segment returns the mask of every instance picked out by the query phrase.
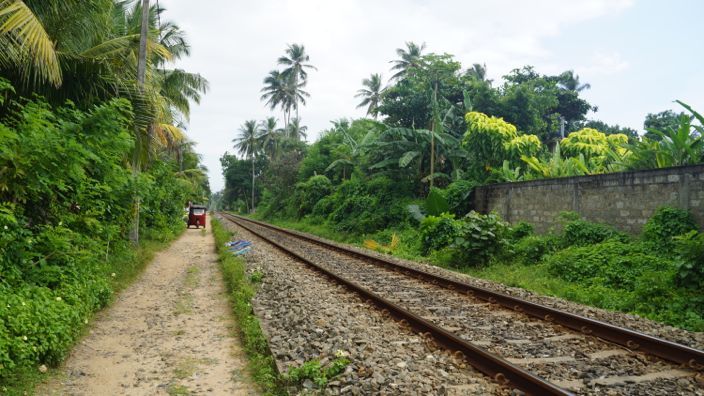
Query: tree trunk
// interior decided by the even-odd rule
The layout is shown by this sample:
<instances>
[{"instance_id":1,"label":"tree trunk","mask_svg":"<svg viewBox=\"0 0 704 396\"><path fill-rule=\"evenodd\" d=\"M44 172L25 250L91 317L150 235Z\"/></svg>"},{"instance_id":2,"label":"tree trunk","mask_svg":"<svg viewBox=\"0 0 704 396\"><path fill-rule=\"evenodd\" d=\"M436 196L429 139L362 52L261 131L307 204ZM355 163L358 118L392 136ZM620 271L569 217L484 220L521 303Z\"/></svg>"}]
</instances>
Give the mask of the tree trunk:
<instances>
[{"instance_id":1,"label":"tree trunk","mask_svg":"<svg viewBox=\"0 0 704 396\"><path fill-rule=\"evenodd\" d=\"M138 143L140 139L140 131L135 128L137 137L136 141L135 150L132 163L132 176L135 184L134 188L132 222L129 234L129 238L132 244L137 245L139 241L140 211L140 199L136 184L138 176L140 172L140 165L141 145ZM147 39L149 15L149 0L142 0L142 17L137 76L137 80L140 91L142 90L145 81L146 65Z\"/></svg>"},{"instance_id":2,"label":"tree trunk","mask_svg":"<svg viewBox=\"0 0 704 396\"><path fill-rule=\"evenodd\" d=\"M436 115L437 105L437 81L435 87L433 94L433 114L431 126L431 142L430 165L430 189L432 189L434 185L434 173L435 151L435 140L434 136L436 119L435 120Z\"/></svg>"},{"instance_id":3,"label":"tree trunk","mask_svg":"<svg viewBox=\"0 0 704 396\"><path fill-rule=\"evenodd\" d=\"M137 74L137 78L140 88L143 86L145 80L146 64L147 40L149 17L149 0L142 0L142 14L141 27L139 51L138 65Z\"/></svg>"},{"instance_id":4,"label":"tree trunk","mask_svg":"<svg viewBox=\"0 0 704 396\"><path fill-rule=\"evenodd\" d=\"M252 197L251 204L252 202L251 211L253 214L255 210L255 172L254 155L251 156L252 166Z\"/></svg>"}]
</instances>

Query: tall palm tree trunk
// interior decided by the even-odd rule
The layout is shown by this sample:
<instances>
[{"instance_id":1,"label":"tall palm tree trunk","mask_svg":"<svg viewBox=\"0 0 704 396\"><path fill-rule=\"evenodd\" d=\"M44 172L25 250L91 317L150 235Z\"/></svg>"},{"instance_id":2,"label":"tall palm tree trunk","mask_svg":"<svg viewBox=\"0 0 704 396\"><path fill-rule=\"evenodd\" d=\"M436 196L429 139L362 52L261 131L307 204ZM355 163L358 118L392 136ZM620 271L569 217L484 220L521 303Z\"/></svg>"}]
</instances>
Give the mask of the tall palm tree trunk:
<instances>
[{"instance_id":1,"label":"tall palm tree trunk","mask_svg":"<svg viewBox=\"0 0 704 396\"><path fill-rule=\"evenodd\" d=\"M254 213L255 209L255 170L254 155L251 156L252 166L252 195L251 204L252 202L251 209L251 213Z\"/></svg>"},{"instance_id":2,"label":"tall palm tree trunk","mask_svg":"<svg viewBox=\"0 0 704 396\"><path fill-rule=\"evenodd\" d=\"M137 75L137 80L140 91L142 90L145 81L146 67L148 23L149 21L149 0L142 0L142 15L140 37L139 53ZM129 237L131 242L136 245L139 243L140 209L141 204L139 194L135 186L132 222ZM132 169L132 175L136 186L136 182L140 171L140 162L139 158L141 154L139 149L135 146L135 154L133 158ZM139 141L139 137L135 140ZM137 134L140 134L137 129Z\"/></svg>"},{"instance_id":3,"label":"tall palm tree trunk","mask_svg":"<svg viewBox=\"0 0 704 396\"><path fill-rule=\"evenodd\" d=\"M432 122L430 130L431 132L431 142L430 165L430 189L432 189L434 185L434 173L435 151L435 129L436 117L435 113L436 109L434 109ZM437 105L437 81L435 84L435 88L433 93L433 97L434 107L438 106Z\"/></svg>"}]
</instances>

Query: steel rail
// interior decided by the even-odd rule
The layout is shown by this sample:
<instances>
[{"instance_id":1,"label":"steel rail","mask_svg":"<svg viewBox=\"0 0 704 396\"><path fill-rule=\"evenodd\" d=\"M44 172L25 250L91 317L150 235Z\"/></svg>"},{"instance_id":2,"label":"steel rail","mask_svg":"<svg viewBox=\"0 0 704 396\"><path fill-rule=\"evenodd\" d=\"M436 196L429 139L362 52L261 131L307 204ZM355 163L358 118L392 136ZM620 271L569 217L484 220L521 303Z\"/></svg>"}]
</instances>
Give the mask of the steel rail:
<instances>
[{"instance_id":1,"label":"steel rail","mask_svg":"<svg viewBox=\"0 0 704 396\"><path fill-rule=\"evenodd\" d=\"M502 385L519 389L531 395L571 395L573 394L465 340L421 317L410 312L388 300L350 280L340 276L293 251L241 222L242 218L233 216L225 213L221 213L224 217L274 246L286 254L304 263L357 293L363 298L377 306L385 313L396 318L401 322L431 341L439 344L452 351L455 358L464 359L471 365L481 372L487 375Z\"/></svg>"},{"instance_id":2,"label":"steel rail","mask_svg":"<svg viewBox=\"0 0 704 396\"><path fill-rule=\"evenodd\" d=\"M370 255L297 232L243 217L226 214L231 216L329 248L350 256L374 262L392 270L416 277L431 283L472 295L482 300L543 320L558 324L576 331L612 342L633 351L638 351L653 355L698 371L704 370L704 351L597 320L542 305L439 275L430 273L382 258Z\"/></svg>"}]
</instances>

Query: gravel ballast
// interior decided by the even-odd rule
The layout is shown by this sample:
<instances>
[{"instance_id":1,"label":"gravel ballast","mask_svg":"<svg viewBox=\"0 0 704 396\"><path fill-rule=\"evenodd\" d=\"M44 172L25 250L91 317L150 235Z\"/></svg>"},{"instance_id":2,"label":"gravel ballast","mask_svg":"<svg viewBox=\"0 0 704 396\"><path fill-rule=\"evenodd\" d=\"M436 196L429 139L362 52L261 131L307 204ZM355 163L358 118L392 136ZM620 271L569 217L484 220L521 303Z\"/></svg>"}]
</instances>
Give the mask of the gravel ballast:
<instances>
[{"instance_id":1,"label":"gravel ballast","mask_svg":"<svg viewBox=\"0 0 704 396\"><path fill-rule=\"evenodd\" d=\"M344 287L337 285L248 232L223 219L222 223L240 238L254 241L254 248L245 256L249 272L259 271L264 275L253 304L255 310L269 339L271 349L282 372L316 358L324 364L334 359L337 354L346 354L351 362L344 373L332 379L322 393L362 395L373 394L444 395L511 394L511 390L499 387L468 365L451 357L446 351L425 343L422 338L368 305ZM304 382L297 392L316 392L315 386L310 382Z\"/></svg>"},{"instance_id":2,"label":"gravel ballast","mask_svg":"<svg viewBox=\"0 0 704 396\"><path fill-rule=\"evenodd\" d=\"M469 341L473 342L527 369L531 372L581 394L600 394L605 390L620 388L620 393L637 394L661 394L672 388L671 383L675 384L678 394L704 394L692 372L679 370L678 366L637 354L590 336L586 336L547 322L539 321L511 310L499 309L460 293L456 293L355 258L256 225L249 225L301 255L384 297ZM640 386L639 381L644 381L648 386Z\"/></svg>"}]
</instances>

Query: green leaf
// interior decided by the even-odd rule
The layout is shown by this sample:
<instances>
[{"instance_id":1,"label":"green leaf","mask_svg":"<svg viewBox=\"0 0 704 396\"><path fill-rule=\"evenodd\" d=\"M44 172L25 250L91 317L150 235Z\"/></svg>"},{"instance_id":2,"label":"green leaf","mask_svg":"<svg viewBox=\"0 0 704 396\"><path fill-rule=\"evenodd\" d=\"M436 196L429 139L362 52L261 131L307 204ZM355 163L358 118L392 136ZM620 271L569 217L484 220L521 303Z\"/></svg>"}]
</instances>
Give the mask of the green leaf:
<instances>
[{"instance_id":1,"label":"green leaf","mask_svg":"<svg viewBox=\"0 0 704 396\"><path fill-rule=\"evenodd\" d=\"M399 160L399 167L403 168L404 167L408 166L412 161L412 160L420 155L420 151L408 151L401 156Z\"/></svg>"},{"instance_id":2,"label":"green leaf","mask_svg":"<svg viewBox=\"0 0 704 396\"><path fill-rule=\"evenodd\" d=\"M407 205L407 210L416 221L421 222L426 218L425 214L422 211L419 205L411 204L413 205Z\"/></svg>"},{"instance_id":3,"label":"green leaf","mask_svg":"<svg viewBox=\"0 0 704 396\"><path fill-rule=\"evenodd\" d=\"M437 216L441 214L449 211L449 205L447 201L438 188L432 188L427 197L425 201L425 206L426 212L430 215Z\"/></svg>"}]
</instances>

